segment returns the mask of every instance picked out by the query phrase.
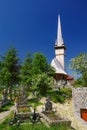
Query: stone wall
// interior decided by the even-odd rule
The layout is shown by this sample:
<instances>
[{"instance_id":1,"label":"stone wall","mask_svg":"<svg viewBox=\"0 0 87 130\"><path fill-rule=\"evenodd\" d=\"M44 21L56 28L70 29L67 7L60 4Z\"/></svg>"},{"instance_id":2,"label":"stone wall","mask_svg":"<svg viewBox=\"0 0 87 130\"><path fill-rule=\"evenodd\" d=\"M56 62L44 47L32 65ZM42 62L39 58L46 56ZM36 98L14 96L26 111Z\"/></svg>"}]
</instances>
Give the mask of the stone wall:
<instances>
[{"instance_id":1,"label":"stone wall","mask_svg":"<svg viewBox=\"0 0 87 130\"><path fill-rule=\"evenodd\" d=\"M73 88L72 92L72 96L73 106L74 112L78 119L84 123L86 122L81 119L81 115L80 110L83 109L87 109L87 88L85 87L83 88Z\"/></svg>"},{"instance_id":2,"label":"stone wall","mask_svg":"<svg viewBox=\"0 0 87 130\"><path fill-rule=\"evenodd\" d=\"M63 80L58 80L58 81L54 83L54 88L53 89L66 88L71 88L72 90L73 86L72 83L68 81L67 82Z\"/></svg>"}]
</instances>

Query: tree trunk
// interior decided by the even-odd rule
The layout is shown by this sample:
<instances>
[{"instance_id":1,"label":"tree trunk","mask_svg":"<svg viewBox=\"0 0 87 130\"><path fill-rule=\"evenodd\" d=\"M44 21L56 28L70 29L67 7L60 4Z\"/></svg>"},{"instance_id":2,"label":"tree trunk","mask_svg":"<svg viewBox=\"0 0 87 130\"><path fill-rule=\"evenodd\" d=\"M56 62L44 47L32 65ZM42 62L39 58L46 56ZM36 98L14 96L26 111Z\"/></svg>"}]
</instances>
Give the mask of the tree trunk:
<instances>
[{"instance_id":1,"label":"tree trunk","mask_svg":"<svg viewBox=\"0 0 87 130\"><path fill-rule=\"evenodd\" d=\"M12 86L10 86L9 91L10 100L12 101Z\"/></svg>"}]
</instances>

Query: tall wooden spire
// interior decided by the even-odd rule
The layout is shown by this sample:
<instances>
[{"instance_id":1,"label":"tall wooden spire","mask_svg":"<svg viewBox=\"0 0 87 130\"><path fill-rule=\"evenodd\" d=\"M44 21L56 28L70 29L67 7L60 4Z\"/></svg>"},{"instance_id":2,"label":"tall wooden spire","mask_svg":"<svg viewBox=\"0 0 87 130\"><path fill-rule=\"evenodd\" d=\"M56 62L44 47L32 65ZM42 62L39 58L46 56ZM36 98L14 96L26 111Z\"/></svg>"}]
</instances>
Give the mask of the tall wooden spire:
<instances>
[{"instance_id":1,"label":"tall wooden spire","mask_svg":"<svg viewBox=\"0 0 87 130\"><path fill-rule=\"evenodd\" d=\"M66 46L65 48L64 42L62 36L62 31L61 26L60 15L58 15L58 22L57 35L57 39L55 45L55 55L57 59L63 68L64 70L65 68L65 52Z\"/></svg>"},{"instance_id":2,"label":"tall wooden spire","mask_svg":"<svg viewBox=\"0 0 87 130\"><path fill-rule=\"evenodd\" d=\"M56 42L57 46L61 46L64 45L62 35L61 23L60 19L60 15L58 15L58 24L57 37L57 42L56 40L57 44Z\"/></svg>"}]
</instances>

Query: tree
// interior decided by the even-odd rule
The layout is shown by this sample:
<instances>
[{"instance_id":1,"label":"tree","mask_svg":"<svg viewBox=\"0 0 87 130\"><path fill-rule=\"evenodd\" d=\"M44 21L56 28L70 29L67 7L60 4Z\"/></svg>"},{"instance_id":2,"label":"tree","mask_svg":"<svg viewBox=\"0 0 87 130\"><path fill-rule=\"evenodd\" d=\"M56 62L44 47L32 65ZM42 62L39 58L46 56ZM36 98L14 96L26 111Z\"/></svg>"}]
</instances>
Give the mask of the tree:
<instances>
[{"instance_id":1,"label":"tree","mask_svg":"<svg viewBox=\"0 0 87 130\"><path fill-rule=\"evenodd\" d=\"M37 90L40 95L45 95L48 89L52 89L53 83L53 77L49 77L46 73L40 73L42 74L38 74L36 77L36 78L33 79L34 83L35 86Z\"/></svg>"},{"instance_id":2,"label":"tree","mask_svg":"<svg viewBox=\"0 0 87 130\"><path fill-rule=\"evenodd\" d=\"M32 63L33 67L33 74L39 74L43 72L46 72L48 68L48 66L46 65L48 65L46 57L41 53L35 53L34 56L33 61L33 65Z\"/></svg>"},{"instance_id":3,"label":"tree","mask_svg":"<svg viewBox=\"0 0 87 130\"><path fill-rule=\"evenodd\" d=\"M28 53L21 67L21 83L26 86L29 87L32 83L32 58L30 54L31 53Z\"/></svg>"},{"instance_id":4,"label":"tree","mask_svg":"<svg viewBox=\"0 0 87 130\"><path fill-rule=\"evenodd\" d=\"M75 74L82 75L80 77L82 80L84 86L87 86L87 54L86 53L82 53L80 54L76 57L71 59L70 63L71 61L70 65L70 69L74 70Z\"/></svg>"},{"instance_id":5,"label":"tree","mask_svg":"<svg viewBox=\"0 0 87 130\"><path fill-rule=\"evenodd\" d=\"M50 77L54 77L55 73L55 70L53 66L52 68L52 66L48 64L47 69L47 75Z\"/></svg>"},{"instance_id":6,"label":"tree","mask_svg":"<svg viewBox=\"0 0 87 130\"><path fill-rule=\"evenodd\" d=\"M10 94L10 98L12 101L12 90L13 86L14 86L19 83L20 77L19 79L20 67L20 60L17 56L17 50L16 49L12 47L13 48L11 48L6 52L4 56L1 56L0 67L0 83L7 88L9 88Z\"/></svg>"},{"instance_id":7,"label":"tree","mask_svg":"<svg viewBox=\"0 0 87 130\"><path fill-rule=\"evenodd\" d=\"M34 75L38 74L45 73L49 76L54 76L55 72L54 68L50 65L49 65L45 56L41 53L35 53L34 56L32 64L33 66L33 74L36 74Z\"/></svg>"},{"instance_id":8,"label":"tree","mask_svg":"<svg viewBox=\"0 0 87 130\"><path fill-rule=\"evenodd\" d=\"M43 54L39 53L35 53L34 56L32 64L33 66L33 78L32 83L33 81L33 87L34 85L37 90L41 95L46 93L46 92L49 88L52 84L53 86L52 82L53 84L53 77L55 73L54 69L50 66L52 65L49 65L46 58Z\"/></svg>"}]
</instances>

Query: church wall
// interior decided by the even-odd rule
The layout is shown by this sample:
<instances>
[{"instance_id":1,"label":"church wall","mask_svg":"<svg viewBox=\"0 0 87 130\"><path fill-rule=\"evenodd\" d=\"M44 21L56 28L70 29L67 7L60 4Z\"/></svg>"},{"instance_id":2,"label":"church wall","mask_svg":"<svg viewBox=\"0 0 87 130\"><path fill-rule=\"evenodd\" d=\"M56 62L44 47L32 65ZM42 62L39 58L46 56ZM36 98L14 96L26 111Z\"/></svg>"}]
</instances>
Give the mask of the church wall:
<instances>
[{"instance_id":1,"label":"church wall","mask_svg":"<svg viewBox=\"0 0 87 130\"><path fill-rule=\"evenodd\" d=\"M63 74L55 74L55 78L57 82L58 80L63 79Z\"/></svg>"},{"instance_id":2,"label":"church wall","mask_svg":"<svg viewBox=\"0 0 87 130\"><path fill-rule=\"evenodd\" d=\"M56 49L55 52L56 55L60 55L64 54L64 48L62 49Z\"/></svg>"}]
</instances>

